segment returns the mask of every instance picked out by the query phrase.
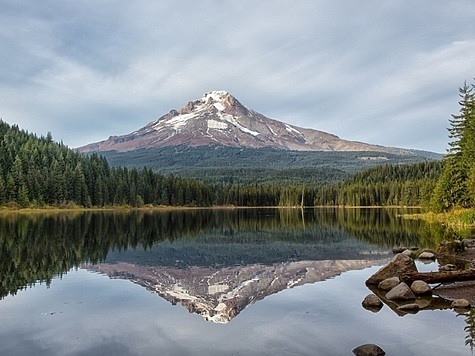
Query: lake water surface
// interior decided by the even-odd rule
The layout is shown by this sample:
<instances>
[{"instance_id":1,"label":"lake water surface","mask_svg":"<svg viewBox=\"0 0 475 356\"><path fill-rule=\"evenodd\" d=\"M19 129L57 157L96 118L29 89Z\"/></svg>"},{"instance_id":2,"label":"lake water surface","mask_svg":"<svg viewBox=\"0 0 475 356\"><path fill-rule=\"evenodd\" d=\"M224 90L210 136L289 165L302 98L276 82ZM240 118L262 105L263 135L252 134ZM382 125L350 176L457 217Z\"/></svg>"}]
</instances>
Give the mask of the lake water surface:
<instances>
[{"instance_id":1,"label":"lake water surface","mask_svg":"<svg viewBox=\"0 0 475 356\"><path fill-rule=\"evenodd\" d=\"M97 212L26 216L18 215L0 217L0 355L352 355L351 350L361 344L376 343L390 355L472 355L472 337L475 333L475 313L460 316L452 310L423 310L416 314L398 315L386 304L377 314L363 309L360 303L369 292L364 281L391 258L393 245L432 247L443 238L452 238L439 226L431 226L419 221L402 219L398 209L232 209L147 212ZM417 264L420 270L436 269L437 265Z\"/></svg>"}]
</instances>

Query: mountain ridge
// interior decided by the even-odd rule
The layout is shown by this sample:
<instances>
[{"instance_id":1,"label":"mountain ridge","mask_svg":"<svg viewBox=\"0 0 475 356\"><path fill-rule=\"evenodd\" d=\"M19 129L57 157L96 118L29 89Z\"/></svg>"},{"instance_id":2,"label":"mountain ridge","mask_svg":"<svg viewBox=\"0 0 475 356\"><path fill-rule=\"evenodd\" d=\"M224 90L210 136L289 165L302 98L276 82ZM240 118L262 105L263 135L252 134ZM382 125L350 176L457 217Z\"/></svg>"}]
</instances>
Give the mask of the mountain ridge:
<instances>
[{"instance_id":1,"label":"mountain ridge","mask_svg":"<svg viewBox=\"0 0 475 356\"><path fill-rule=\"evenodd\" d=\"M368 151L409 155L414 154L413 150L393 147L389 147L342 139L333 134L314 129L304 128L269 118L241 104L236 98L226 91L209 91L198 99L187 103L184 107L178 110L174 109L143 127L126 135L112 136L105 140L79 147L78 151L85 153L110 151L125 152L143 149L182 146L195 147L217 145L232 147L251 148L271 148L298 151Z\"/></svg>"}]
</instances>

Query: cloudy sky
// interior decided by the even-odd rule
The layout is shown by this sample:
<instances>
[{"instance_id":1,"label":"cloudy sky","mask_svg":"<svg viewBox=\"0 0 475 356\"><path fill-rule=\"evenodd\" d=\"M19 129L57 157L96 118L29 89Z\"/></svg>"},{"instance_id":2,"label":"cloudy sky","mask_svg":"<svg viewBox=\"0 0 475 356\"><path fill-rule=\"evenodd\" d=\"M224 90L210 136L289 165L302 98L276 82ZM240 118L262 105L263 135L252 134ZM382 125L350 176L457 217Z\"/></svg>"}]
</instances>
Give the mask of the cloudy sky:
<instances>
[{"instance_id":1,"label":"cloudy sky","mask_svg":"<svg viewBox=\"0 0 475 356\"><path fill-rule=\"evenodd\" d=\"M475 76L475 0L411 0L365 1L343 0L244 0L234 1L212 0L190 1L180 0L148 1L110 0L0 0L0 116L4 121L40 135L51 132L54 139L74 147L133 131L210 90L227 90L245 105L269 117L296 125L330 132L343 138L377 144L445 152L448 138L446 129L450 115L458 111L458 89L465 81L472 83Z\"/></svg>"}]
</instances>

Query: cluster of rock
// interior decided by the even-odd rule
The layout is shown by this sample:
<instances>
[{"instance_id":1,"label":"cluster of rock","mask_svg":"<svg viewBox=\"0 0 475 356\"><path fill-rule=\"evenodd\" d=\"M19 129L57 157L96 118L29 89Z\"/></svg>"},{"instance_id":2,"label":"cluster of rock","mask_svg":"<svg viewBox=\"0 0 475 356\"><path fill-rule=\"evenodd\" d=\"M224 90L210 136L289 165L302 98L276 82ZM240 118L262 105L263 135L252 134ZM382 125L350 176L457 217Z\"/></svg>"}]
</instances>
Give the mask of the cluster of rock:
<instances>
[{"instance_id":1,"label":"cluster of rock","mask_svg":"<svg viewBox=\"0 0 475 356\"><path fill-rule=\"evenodd\" d=\"M365 282L373 293L369 295L363 300L362 304L365 309L377 312L382 308L384 302L399 315L404 315L408 313L416 313L421 309L470 308L470 303L464 299L449 301L433 295L433 291L430 285L422 280L415 280L409 285L402 280L402 276L412 272L417 273L417 268L412 257L414 251L406 250L396 255L389 263L374 274ZM420 259L434 259L435 255L430 252L423 252L417 257Z\"/></svg>"},{"instance_id":2,"label":"cluster of rock","mask_svg":"<svg viewBox=\"0 0 475 356\"><path fill-rule=\"evenodd\" d=\"M471 308L470 302L465 299L448 300L437 296L430 285L424 281L415 279L409 283L404 282L410 280L407 275L421 275L418 271L414 261L416 258L424 262L435 262L436 256L433 252L427 251L420 252L417 248L393 248L395 256L389 263L374 274L366 281L366 285L373 292L364 298L362 305L367 310L378 312L385 304L400 316L410 313L416 313L420 310L447 309L452 308L457 312L465 312ZM475 248L475 240L465 240L442 244L443 253L463 251L468 248ZM353 354L362 356L381 355L386 353L379 346L372 344L366 344L353 349ZM453 264L447 263L439 267L439 272L451 272L459 268Z\"/></svg>"}]
</instances>

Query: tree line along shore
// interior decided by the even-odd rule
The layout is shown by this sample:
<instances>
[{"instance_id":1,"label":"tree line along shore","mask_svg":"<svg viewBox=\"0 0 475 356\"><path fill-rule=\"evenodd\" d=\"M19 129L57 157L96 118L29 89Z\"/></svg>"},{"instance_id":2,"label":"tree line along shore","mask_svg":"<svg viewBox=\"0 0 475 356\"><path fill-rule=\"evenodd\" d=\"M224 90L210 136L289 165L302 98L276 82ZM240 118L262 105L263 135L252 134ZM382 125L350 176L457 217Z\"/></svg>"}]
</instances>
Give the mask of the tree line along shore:
<instances>
[{"instance_id":1,"label":"tree line along shore","mask_svg":"<svg viewBox=\"0 0 475 356\"><path fill-rule=\"evenodd\" d=\"M422 205L435 184L435 180L441 172L441 162L430 161L409 165L394 166L388 165L374 167L359 173L344 182L323 184L319 186L255 184L208 184L197 180L178 177L172 174L160 175L145 167L141 169L117 167L110 167L106 159L96 154L88 156L79 153L60 143L54 142L50 134L45 137L39 137L0 121L0 206L11 209L28 208L86 208L166 206L195 207L226 206L317 206L325 205L374 206Z\"/></svg>"},{"instance_id":2,"label":"tree line along shore","mask_svg":"<svg viewBox=\"0 0 475 356\"><path fill-rule=\"evenodd\" d=\"M419 206L430 212L439 213L462 209L467 210L462 214L457 213L466 224L474 224L475 214L471 210L475 204L475 85L465 83L460 89L460 111L449 119L450 149L442 161L427 161L413 164L376 166L357 173L344 181L333 183L328 181L316 186L303 185L241 184L212 184L193 179L182 178L171 174L159 174L146 167L141 168L110 167L106 158L96 154L83 155L60 143L54 142L50 133L45 137L40 137L0 121L0 206L4 209L79 208L156 207L267 206Z\"/></svg>"}]
</instances>

